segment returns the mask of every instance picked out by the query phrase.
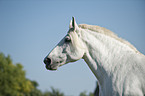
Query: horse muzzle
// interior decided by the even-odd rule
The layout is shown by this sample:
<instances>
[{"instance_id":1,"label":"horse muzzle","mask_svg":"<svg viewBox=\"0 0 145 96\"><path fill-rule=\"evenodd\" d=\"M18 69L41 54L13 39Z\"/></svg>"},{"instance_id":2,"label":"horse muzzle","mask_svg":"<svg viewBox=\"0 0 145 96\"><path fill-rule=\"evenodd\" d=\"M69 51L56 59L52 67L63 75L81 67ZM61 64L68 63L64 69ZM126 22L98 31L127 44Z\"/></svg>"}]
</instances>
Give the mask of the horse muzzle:
<instances>
[{"instance_id":1,"label":"horse muzzle","mask_svg":"<svg viewBox=\"0 0 145 96\"><path fill-rule=\"evenodd\" d=\"M57 68L52 66L51 62L52 62L50 58L45 58L44 61L46 69L51 70L57 70Z\"/></svg>"}]
</instances>

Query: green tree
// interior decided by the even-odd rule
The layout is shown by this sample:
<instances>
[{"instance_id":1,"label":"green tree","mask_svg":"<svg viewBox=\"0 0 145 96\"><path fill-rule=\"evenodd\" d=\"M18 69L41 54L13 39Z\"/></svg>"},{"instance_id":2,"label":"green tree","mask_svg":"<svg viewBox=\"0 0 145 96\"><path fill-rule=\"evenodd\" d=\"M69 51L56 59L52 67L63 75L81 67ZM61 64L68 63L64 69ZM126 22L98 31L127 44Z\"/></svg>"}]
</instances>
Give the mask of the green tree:
<instances>
[{"instance_id":1,"label":"green tree","mask_svg":"<svg viewBox=\"0 0 145 96\"><path fill-rule=\"evenodd\" d=\"M79 96L94 96L94 94L90 92L89 95L87 95L87 91L82 91L84 92L81 92Z\"/></svg>"},{"instance_id":2,"label":"green tree","mask_svg":"<svg viewBox=\"0 0 145 96\"><path fill-rule=\"evenodd\" d=\"M3 55L5 54L1 53L0 54L0 96L23 96L31 92L34 88L34 86L32 82L25 77L25 71L23 70L23 66L20 64L13 65L15 64L13 64L11 59L10 56L7 56L7 57Z\"/></svg>"},{"instance_id":3,"label":"green tree","mask_svg":"<svg viewBox=\"0 0 145 96\"><path fill-rule=\"evenodd\" d=\"M43 96L65 96L64 93L60 92L58 89L53 89L55 88L51 87L51 91L47 91L43 93Z\"/></svg>"},{"instance_id":4,"label":"green tree","mask_svg":"<svg viewBox=\"0 0 145 96\"><path fill-rule=\"evenodd\" d=\"M37 90L38 84L36 81L31 81L31 83L32 83L34 87L31 91L32 92L30 92L25 96L43 96L43 94L38 88Z\"/></svg>"},{"instance_id":5,"label":"green tree","mask_svg":"<svg viewBox=\"0 0 145 96\"><path fill-rule=\"evenodd\" d=\"M36 87L38 87L38 83L36 81L32 81L26 78L25 75L25 71L23 70L23 66L21 64L17 63L18 64L13 64L11 59L9 55L7 57L2 53L0 53L0 96L64 96L64 94L57 89L55 89L52 87L51 86L51 91L47 91L43 93Z\"/></svg>"}]
</instances>

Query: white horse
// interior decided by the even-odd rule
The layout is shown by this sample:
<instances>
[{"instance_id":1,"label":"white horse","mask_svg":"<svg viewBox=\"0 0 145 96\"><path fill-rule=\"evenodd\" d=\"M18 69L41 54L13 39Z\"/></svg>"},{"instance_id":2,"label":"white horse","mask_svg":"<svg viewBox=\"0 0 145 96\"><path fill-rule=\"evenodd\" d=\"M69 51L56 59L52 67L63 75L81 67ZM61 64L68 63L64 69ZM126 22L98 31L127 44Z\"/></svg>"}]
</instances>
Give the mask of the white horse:
<instances>
[{"instance_id":1,"label":"white horse","mask_svg":"<svg viewBox=\"0 0 145 96\"><path fill-rule=\"evenodd\" d=\"M102 96L145 96L145 56L138 51L135 47L128 42L120 38L112 32L109 30L105 28L97 26L84 24L77 25L74 18L71 21L69 26L69 30L67 34L50 53L45 57L44 62L46 64L46 68L50 70L56 70L58 67L70 62L74 62L82 58L88 65L96 77L99 83L99 95Z\"/></svg>"}]
</instances>

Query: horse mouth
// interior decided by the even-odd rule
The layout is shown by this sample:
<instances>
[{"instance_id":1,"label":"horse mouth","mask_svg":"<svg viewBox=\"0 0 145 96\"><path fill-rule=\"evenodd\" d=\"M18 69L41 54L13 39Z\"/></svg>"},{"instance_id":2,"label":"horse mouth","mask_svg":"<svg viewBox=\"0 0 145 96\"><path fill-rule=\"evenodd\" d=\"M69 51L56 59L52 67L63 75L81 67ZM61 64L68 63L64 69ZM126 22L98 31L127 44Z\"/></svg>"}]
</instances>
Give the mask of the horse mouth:
<instances>
[{"instance_id":1,"label":"horse mouth","mask_svg":"<svg viewBox=\"0 0 145 96\"><path fill-rule=\"evenodd\" d=\"M64 61L59 61L52 63L51 59L45 59L44 61L46 69L48 70L52 70L53 71L58 70L56 69L64 64Z\"/></svg>"},{"instance_id":2,"label":"horse mouth","mask_svg":"<svg viewBox=\"0 0 145 96\"><path fill-rule=\"evenodd\" d=\"M50 65L46 64L46 66L45 66L47 70L49 70L53 71L57 70L57 67L53 67Z\"/></svg>"}]
</instances>

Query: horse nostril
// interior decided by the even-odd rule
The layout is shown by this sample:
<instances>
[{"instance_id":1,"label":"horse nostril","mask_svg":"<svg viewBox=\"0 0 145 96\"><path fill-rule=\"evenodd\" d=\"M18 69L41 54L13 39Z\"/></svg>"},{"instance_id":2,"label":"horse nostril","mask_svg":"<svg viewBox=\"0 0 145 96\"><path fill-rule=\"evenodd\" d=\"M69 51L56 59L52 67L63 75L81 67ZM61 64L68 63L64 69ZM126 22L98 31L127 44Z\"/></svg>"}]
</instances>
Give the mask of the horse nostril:
<instances>
[{"instance_id":1,"label":"horse nostril","mask_svg":"<svg viewBox=\"0 0 145 96\"><path fill-rule=\"evenodd\" d=\"M51 59L50 58L46 58L44 61L45 64L51 64Z\"/></svg>"}]
</instances>

